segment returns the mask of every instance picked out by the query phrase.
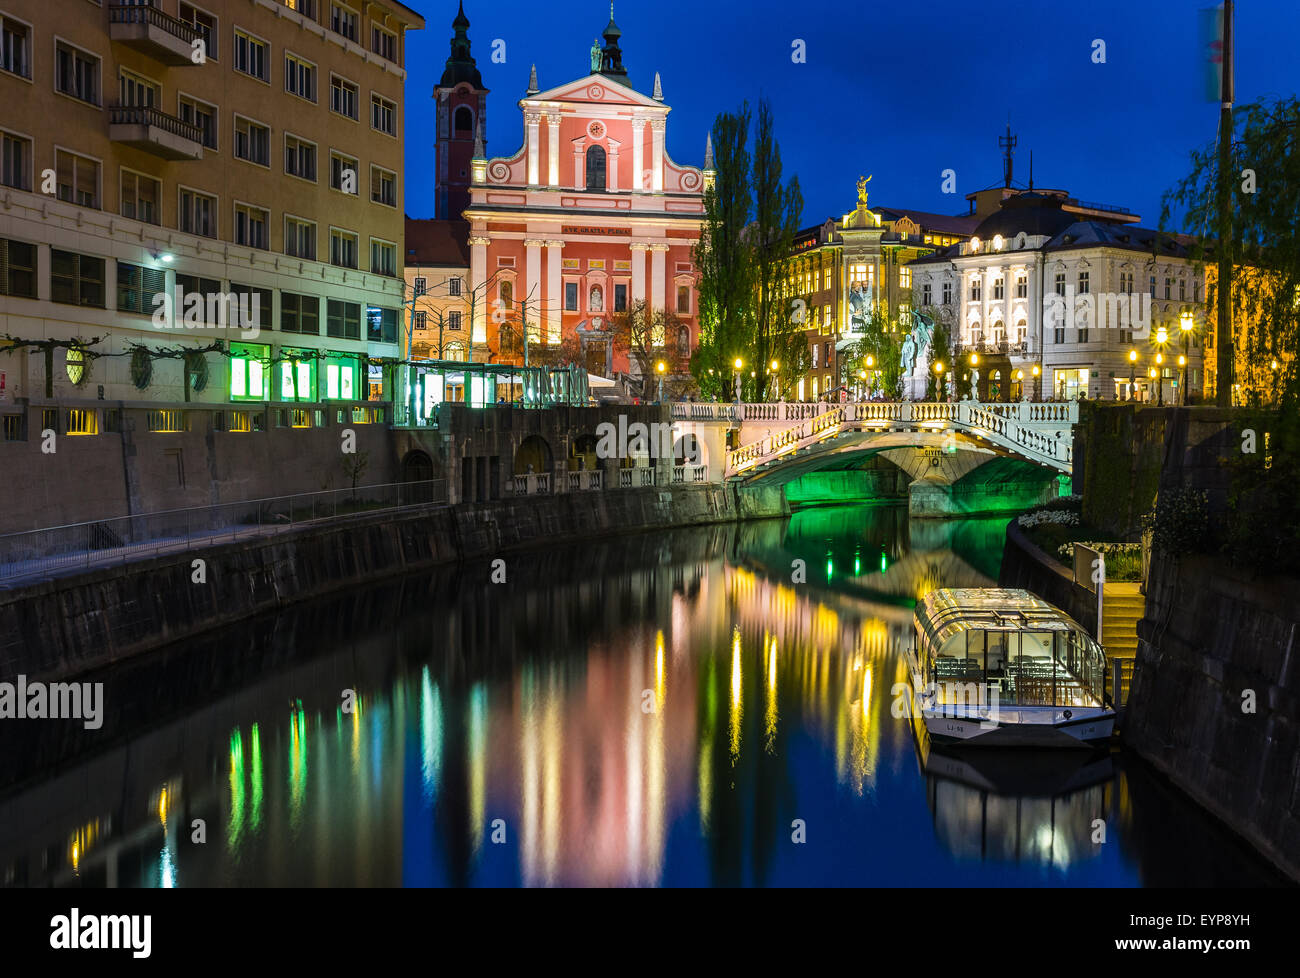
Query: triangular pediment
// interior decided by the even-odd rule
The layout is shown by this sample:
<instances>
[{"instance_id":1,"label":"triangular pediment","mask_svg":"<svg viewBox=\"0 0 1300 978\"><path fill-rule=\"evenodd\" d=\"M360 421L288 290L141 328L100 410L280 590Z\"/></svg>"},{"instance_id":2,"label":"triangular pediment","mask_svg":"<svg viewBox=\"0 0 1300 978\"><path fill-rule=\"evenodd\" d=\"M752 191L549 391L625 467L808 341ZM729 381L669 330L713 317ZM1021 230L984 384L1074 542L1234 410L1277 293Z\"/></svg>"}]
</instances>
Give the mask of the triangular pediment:
<instances>
[{"instance_id":1,"label":"triangular pediment","mask_svg":"<svg viewBox=\"0 0 1300 978\"><path fill-rule=\"evenodd\" d=\"M616 105L630 105L667 111L667 106L614 79L594 72L585 78L572 81L524 99L523 102L565 102Z\"/></svg>"}]
</instances>

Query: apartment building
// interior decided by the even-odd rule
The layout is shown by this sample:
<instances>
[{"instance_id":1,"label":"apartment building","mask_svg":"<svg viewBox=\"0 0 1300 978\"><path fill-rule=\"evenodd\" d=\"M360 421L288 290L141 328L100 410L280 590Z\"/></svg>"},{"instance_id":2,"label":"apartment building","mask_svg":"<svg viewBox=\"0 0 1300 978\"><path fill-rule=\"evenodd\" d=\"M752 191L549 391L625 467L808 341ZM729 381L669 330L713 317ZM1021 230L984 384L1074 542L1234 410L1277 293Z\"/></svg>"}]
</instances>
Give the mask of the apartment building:
<instances>
[{"instance_id":1,"label":"apartment building","mask_svg":"<svg viewBox=\"0 0 1300 978\"><path fill-rule=\"evenodd\" d=\"M403 267L403 99L406 31L424 27L422 17L396 0L159 0L121 4L97 0L0 0L0 143L0 398L179 402L359 400L387 396L402 349Z\"/></svg>"}]
</instances>

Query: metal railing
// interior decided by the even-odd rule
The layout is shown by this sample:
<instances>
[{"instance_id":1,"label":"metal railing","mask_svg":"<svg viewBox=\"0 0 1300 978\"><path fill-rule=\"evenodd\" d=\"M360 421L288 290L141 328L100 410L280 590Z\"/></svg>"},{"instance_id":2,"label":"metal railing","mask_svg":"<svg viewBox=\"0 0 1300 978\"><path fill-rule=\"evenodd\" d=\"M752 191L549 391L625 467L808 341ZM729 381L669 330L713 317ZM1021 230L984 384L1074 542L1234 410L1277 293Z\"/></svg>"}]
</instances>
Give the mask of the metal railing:
<instances>
[{"instance_id":1,"label":"metal railing","mask_svg":"<svg viewBox=\"0 0 1300 978\"><path fill-rule=\"evenodd\" d=\"M157 27L191 45L197 40L204 37L204 32L156 7L137 4L116 4L109 7L111 24L146 24Z\"/></svg>"},{"instance_id":2,"label":"metal railing","mask_svg":"<svg viewBox=\"0 0 1300 978\"><path fill-rule=\"evenodd\" d=\"M144 125L159 128L175 136L202 144L203 134L201 126L186 122L180 118L164 112L154 106L145 106L115 104L108 106L110 125Z\"/></svg>"},{"instance_id":3,"label":"metal railing","mask_svg":"<svg viewBox=\"0 0 1300 978\"><path fill-rule=\"evenodd\" d=\"M172 552L187 552L220 544L279 532L295 526L359 514L447 503L446 480L430 480L420 482L392 483L264 498L199 507L134 515L0 535L0 581L35 578L124 563L132 559Z\"/></svg>"}]
</instances>

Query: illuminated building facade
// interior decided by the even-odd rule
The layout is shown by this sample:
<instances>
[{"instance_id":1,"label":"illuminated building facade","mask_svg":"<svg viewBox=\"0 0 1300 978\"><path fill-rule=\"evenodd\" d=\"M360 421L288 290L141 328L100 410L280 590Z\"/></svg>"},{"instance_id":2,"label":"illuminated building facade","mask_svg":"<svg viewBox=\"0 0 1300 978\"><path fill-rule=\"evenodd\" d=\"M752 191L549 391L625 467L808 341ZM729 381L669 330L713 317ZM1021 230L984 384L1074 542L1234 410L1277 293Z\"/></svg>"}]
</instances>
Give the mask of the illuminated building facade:
<instances>
[{"instance_id":1,"label":"illuminated building facade","mask_svg":"<svg viewBox=\"0 0 1300 978\"><path fill-rule=\"evenodd\" d=\"M604 30L604 45L592 47L588 75L542 91L534 71L520 104L525 142L511 157L488 159L480 139L471 164L470 203L463 216L470 224L471 287L488 300L475 308L472 342L495 350L497 362L523 362L523 341L553 349L563 344L593 372L607 376L630 372L627 355L616 348L610 320L643 301L651 310L668 310L676 320L669 335L656 336L656 345L676 344L679 352L688 353L699 337L693 253L702 220L705 171L673 162L666 149L668 112L657 74L650 96L634 87L622 62L621 32L612 19Z\"/></svg>"}]
</instances>

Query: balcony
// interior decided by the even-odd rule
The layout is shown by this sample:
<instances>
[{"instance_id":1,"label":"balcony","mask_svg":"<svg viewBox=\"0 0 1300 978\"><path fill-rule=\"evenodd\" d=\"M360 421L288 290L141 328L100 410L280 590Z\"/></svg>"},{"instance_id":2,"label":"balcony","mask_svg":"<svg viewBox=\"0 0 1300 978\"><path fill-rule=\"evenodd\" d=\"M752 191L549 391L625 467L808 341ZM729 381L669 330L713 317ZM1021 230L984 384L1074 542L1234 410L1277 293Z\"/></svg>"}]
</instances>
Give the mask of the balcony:
<instances>
[{"instance_id":1,"label":"balcony","mask_svg":"<svg viewBox=\"0 0 1300 978\"><path fill-rule=\"evenodd\" d=\"M154 107L114 105L109 107L109 138L113 141L150 153L162 159L172 161L202 159L202 132L199 126L188 123L175 116L169 115Z\"/></svg>"},{"instance_id":2,"label":"balcony","mask_svg":"<svg viewBox=\"0 0 1300 978\"><path fill-rule=\"evenodd\" d=\"M192 57L194 42L203 36L199 30L156 7L130 4L117 4L110 7L110 38L162 64L176 66L195 63Z\"/></svg>"}]
</instances>

